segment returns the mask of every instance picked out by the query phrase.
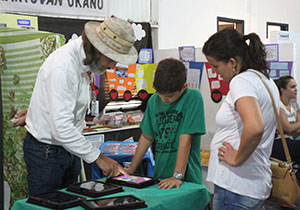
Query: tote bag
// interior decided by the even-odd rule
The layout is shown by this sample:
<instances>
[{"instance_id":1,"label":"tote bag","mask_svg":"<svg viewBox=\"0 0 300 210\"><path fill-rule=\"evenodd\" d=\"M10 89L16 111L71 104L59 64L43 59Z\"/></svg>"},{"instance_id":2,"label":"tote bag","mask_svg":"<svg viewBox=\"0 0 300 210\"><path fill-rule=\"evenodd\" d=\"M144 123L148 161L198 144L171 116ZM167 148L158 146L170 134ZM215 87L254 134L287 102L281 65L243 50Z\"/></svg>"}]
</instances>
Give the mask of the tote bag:
<instances>
[{"instance_id":1,"label":"tote bag","mask_svg":"<svg viewBox=\"0 0 300 210\"><path fill-rule=\"evenodd\" d=\"M295 171L292 166L292 163L286 140L284 136L282 127L275 104L274 99L271 92L269 88L265 82L260 75L252 71L254 73L258 76L263 83L267 90L271 98L273 107L278 125L278 129L281 137L283 147L287 161L285 162L275 158L270 158L271 163L272 177L272 189L271 194L269 198L271 200L279 203L291 205L295 203L296 201L300 199L300 189L298 181L295 174Z\"/></svg>"}]
</instances>

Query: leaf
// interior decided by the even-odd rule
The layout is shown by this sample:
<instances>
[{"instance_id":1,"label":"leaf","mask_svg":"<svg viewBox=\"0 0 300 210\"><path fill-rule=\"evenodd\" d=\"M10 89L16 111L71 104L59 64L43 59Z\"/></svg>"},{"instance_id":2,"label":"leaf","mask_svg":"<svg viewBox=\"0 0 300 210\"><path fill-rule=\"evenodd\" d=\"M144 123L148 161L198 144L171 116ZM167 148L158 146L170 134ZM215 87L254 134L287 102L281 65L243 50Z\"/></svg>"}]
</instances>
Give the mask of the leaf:
<instances>
[{"instance_id":1,"label":"leaf","mask_svg":"<svg viewBox=\"0 0 300 210\"><path fill-rule=\"evenodd\" d=\"M14 85L15 85L19 84L20 80L20 77L18 75L14 75L13 80Z\"/></svg>"}]
</instances>

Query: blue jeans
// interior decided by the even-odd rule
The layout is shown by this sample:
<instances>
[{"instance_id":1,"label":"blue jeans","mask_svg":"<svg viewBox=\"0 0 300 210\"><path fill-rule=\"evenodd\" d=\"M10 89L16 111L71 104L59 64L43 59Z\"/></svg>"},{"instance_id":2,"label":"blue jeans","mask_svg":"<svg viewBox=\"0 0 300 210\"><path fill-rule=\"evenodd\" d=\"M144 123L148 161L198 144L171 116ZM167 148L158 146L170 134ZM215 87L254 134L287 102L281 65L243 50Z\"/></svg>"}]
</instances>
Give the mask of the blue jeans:
<instances>
[{"instance_id":1,"label":"blue jeans","mask_svg":"<svg viewBox=\"0 0 300 210\"><path fill-rule=\"evenodd\" d=\"M220 187L214 184L213 210L262 210L264 209L263 205L265 200L261 200L237 194Z\"/></svg>"},{"instance_id":2,"label":"blue jeans","mask_svg":"<svg viewBox=\"0 0 300 210\"><path fill-rule=\"evenodd\" d=\"M59 189L67 187L69 185L78 181L78 177L81 169L81 165L80 158L70 153L60 146L46 144L38 141L28 132L24 140L23 148L24 154L24 159L26 164L28 175L27 174L28 186L28 195L30 196L48 192Z\"/></svg>"}]
</instances>

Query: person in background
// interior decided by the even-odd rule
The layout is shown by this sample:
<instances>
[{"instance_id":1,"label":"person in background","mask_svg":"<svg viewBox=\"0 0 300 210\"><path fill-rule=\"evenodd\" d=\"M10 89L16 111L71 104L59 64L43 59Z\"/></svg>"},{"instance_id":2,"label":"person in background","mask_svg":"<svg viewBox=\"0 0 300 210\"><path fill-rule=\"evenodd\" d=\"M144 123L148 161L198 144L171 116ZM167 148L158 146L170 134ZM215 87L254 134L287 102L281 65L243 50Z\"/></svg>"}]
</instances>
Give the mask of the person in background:
<instances>
[{"instance_id":1,"label":"person in background","mask_svg":"<svg viewBox=\"0 0 300 210\"><path fill-rule=\"evenodd\" d=\"M130 167L126 169L129 174L134 173L151 144L155 141L155 160L154 177L162 180L159 183L159 188L164 189L169 189L174 187L179 188L183 181L198 183L202 184L202 176L200 156L200 151L201 135L206 133L203 100L199 91L195 89L191 89L187 87L186 78L187 71L183 63L176 59L168 58L159 62L155 73L153 85L157 92L151 96L148 102L140 128L142 132L136 151L131 163Z\"/></svg>"},{"instance_id":2,"label":"person in background","mask_svg":"<svg viewBox=\"0 0 300 210\"><path fill-rule=\"evenodd\" d=\"M254 32L244 36L234 29L224 29L211 36L205 43L203 48L203 52L211 66L211 71L220 75L224 81L229 82L229 91L216 115L216 123L218 128L212 140L210 148L210 158L209 162L207 180L214 183L214 188L213 209L218 210L263 209L264 200L268 198L272 187L270 163L269 158L271 154L276 127L276 119L270 96L261 80L254 72L260 75L267 84L270 89L276 103L277 110L279 110L279 95L278 90L273 80L269 78L269 73L266 60L266 55L263 44L260 39Z\"/></svg>"},{"instance_id":3,"label":"person in background","mask_svg":"<svg viewBox=\"0 0 300 210\"><path fill-rule=\"evenodd\" d=\"M277 86L280 93L280 108L279 117L283 130L285 134L285 138L288 146L292 161L294 162L294 166L297 165L298 167L296 174L298 181L300 181L300 172L299 168L300 160L300 141L296 140L300 132L300 111L298 105L296 101L297 91L297 85L293 77L289 76L283 76L278 79L274 80ZM271 157L273 157L281 160L286 161L286 157L284 152L282 143L281 138L279 133L277 133L274 142Z\"/></svg>"},{"instance_id":4,"label":"person in background","mask_svg":"<svg viewBox=\"0 0 300 210\"><path fill-rule=\"evenodd\" d=\"M85 126L84 119L91 101L90 80L88 74L93 73L100 74L104 73L106 69L113 69L117 62L124 64L132 64L136 62L137 58L137 52L133 45L135 41L135 37L133 29L130 23L117 17L107 18L103 23L90 21L85 24L84 31L80 37L67 43L67 44L58 49L49 56L40 68L30 102L26 117L26 123L27 135L25 138L23 148L25 161L28 173L28 195L35 195L66 187L70 184L77 182L81 167L80 157L88 163L95 162L106 176L112 176L120 172L127 175L126 171L115 161L101 154L99 149L94 146L82 134L83 127Z\"/></svg>"}]
</instances>

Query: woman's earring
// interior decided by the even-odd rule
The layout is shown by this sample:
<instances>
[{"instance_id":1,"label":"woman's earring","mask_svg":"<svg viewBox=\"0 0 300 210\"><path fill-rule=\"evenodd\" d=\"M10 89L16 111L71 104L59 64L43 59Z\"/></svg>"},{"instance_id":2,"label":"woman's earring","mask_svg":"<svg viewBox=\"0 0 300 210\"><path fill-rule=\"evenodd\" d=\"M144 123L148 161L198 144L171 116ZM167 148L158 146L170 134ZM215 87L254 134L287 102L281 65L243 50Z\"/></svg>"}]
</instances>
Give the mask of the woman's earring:
<instances>
[{"instance_id":1,"label":"woman's earring","mask_svg":"<svg viewBox=\"0 0 300 210\"><path fill-rule=\"evenodd\" d=\"M237 70L234 68L231 70L234 72Z\"/></svg>"}]
</instances>

